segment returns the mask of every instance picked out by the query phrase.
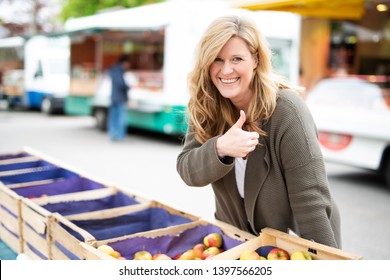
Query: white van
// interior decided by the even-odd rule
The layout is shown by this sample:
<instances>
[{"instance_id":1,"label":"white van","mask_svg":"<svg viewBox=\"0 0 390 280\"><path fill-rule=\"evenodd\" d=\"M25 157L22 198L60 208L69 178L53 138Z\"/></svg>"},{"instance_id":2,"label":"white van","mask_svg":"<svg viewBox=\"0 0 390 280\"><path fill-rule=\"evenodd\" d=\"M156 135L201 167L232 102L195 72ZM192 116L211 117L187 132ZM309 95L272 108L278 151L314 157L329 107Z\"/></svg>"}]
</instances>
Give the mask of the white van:
<instances>
[{"instance_id":1,"label":"white van","mask_svg":"<svg viewBox=\"0 0 390 280\"><path fill-rule=\"evenodd\" d=\"M25 88L24 105L29 108L34 109L39 109L48 114L63 110L64 101L69 92L69 85L70 81L69 70L70 61L69 58L69 52L70 40L68 36L54 36L36 35L27 39L24 50L25 51L24 72L24 86Z\"/></svg>"}]
</instances>

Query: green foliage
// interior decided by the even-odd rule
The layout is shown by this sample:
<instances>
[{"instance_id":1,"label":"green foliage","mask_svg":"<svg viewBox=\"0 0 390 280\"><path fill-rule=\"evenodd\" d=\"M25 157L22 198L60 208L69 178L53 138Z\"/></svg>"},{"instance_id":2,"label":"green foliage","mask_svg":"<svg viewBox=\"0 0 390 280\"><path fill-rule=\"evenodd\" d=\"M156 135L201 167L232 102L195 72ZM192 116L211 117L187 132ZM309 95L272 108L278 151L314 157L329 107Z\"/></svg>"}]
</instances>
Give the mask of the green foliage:
<instances>
[{"instance_id":1,"label":"green foliage","mask_svg":"<svg viewBox=\"0 0 390 280\"><path fill-rule=\"evenodd\" d=\"M91 0L87 1L83 0L62 0L63 4L61 15L61 20L65 21L70 18L74 18L92 15L96 13L101 10L120 7L121 8L129 8L160 2L164 2L164 0Z\"/></svg>"}]
</instances>

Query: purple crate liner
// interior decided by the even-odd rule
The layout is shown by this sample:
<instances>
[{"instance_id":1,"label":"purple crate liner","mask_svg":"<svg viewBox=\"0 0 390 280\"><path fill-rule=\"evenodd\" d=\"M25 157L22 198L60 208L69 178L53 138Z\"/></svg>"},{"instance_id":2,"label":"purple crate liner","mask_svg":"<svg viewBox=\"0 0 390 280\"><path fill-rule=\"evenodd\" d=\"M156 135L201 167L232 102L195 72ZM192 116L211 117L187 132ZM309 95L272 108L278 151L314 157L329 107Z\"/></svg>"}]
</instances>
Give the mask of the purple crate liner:
<instances>
[{"instance_id":1,"label":"purple crate liner","mask_svg":"<svg viewBox=\"0 0 390 280\"><path fill-rule=\"evenodd\" d=\"M136 252L139 251L145 250L149 252L153 255L157 253L164 253L172 258L177 255L182 253L189 249L192 249L197 243L203 243L203 238L208 234L213 233L217 233L221 234L223 240L222 249L227 250L243 243L243 241L234 239L223 234L221 229L219 227L209 224L211 225L201 225L185 230L179 234L153 237L136 237L113 242L107 244L120 253L124 258L131 260Z\"/></svg>"},{"instance_id":2,"label":"purple crate liner","mask_svg":"<svg viewBox=\"0 0 390 280\"><path fill-rule=\"evenodd\" d=\"M18 194L18 195L29 198L41 197L42 195L47 196L59 195L64 194L86 191L99 189L106 188L106 186L86 178L77 176L73 176L66 179L50 183L39 185L30 186L28 187L15 188L12 190Z\"/></svg>"},{"instance_id":3,"label":"purple crate liner","mask_svg":"<svg viewBox=\"0 0 390 280\"><path fill-rule=\"evenodd\" d=\"M96 220L81 220L83 221L70 220L75 224L89 233L97 240L101 240L119 237L131 234L169 227L170 226L178 225L188 223L193 221L185 217L169 213L167 210L160 208L152 208L112 218ZM81 241L84 241L81 235L65 225L62 225L67 231Z\"/></svg>"},{"instance_id":4,"label":"purple crate liner","mask_svg":"<svg viewBox=\"0 0 390 280\"><path fill-rule=\"evenodd\" d=\"M7 185L12 184L23 183L36 181L52 179L67 178L76 176L80 177L79 176L78 174L66 169L62 168L50 168L52 169L38 171L34 171L26 173L13 175L4 176L0 176L0 181L4 183L3 184Z\"/></svg>"},{"instance_id":5,"label":"purple crate liner","mask_svg":"<svg viewBox=\"0 0 390 280\"><path fill-rule=\"evenodd\" d=\"M4 165L0 165L0 171L8 171L24 169L30 168L47 167L52 167L52 168L56 167L55 165L49 162L42 160L36 160L38 161L25 162L9 164Z\"/></svg>"},{"instance_id":6,"label":"purple crate liner","mask_svg":"<svg viewBox=\"0 0 390 280\"><path fill-rule=\"evenodd\" d=\"M119 192L114 195L111 195L103 198L90 200L72 201L42 205L42 207L49 211L53 213L57 212L64 216L94 211L108 209L117 207L128 206L132 205L139 204L139 202L127 195L121 192Z\"/></svg>"},{"instance_id":7,"label":"purple crate liner","mask_svg":"<svg viewBox=\"0 0 390 280\"><path fill-rule=\"evenodd\" d=\"M17 158L28 157L32 155L26 152L19 152L21 153L12 154L8 154L0 155L0 160L4 160Z\"/></svg>"}]
</instances>

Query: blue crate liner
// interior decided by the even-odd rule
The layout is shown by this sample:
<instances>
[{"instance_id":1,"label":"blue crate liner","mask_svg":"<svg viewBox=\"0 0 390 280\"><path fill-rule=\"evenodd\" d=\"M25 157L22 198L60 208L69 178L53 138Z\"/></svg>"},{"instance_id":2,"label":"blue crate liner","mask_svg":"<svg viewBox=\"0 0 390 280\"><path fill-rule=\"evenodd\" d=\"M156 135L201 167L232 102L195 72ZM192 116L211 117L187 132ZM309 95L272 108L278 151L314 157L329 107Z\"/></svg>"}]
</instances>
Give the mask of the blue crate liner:
<instances>
[{"instance_id":1,"label":"blue crate liner","mask_svg":"<svg viewBox=\"0 0 390 280\"><path fill-rule=\"evenodd\" d=\"M0 176L0 181L5 185L13 184L30 182L43 180L54 179L66 178L75 177L80 177L78 174L66 169L56 167L58 168L53 168L45 170L36 171L20 174L4 176Z\"/></svg>"},{"instance_id":2,"label":"blue crate liner","mask_svg":"<svg viewBox=\"0 0 390 280\"><path fill-rule=\"evenodd\" d=\"M164 253L172 258L179 254L180 254L189 249L192 249L196 244L203 243L203 238L208 234L213 233L217 233L221 234L223 242L222 243L222 249L227 250L239 245L244 242L225 235L219 227L211 224L206 225L200 225L185 230L179 234L158 236L156 237L144 237L142 236L111 242L107 244L120 253L124 258L131 260L136 252L139 251L145 250L149 252L153 255L157 253Z\"/></svg>"},{"instance_id":3,"label":"blue crate liner","mask_svg":"<svg viewBox=\"0 0 390 280\"><path fill-rule=\"evenodd\" d=\"M19 152L21 153L16 153L6 154L0 155L0 160L4 160L17 158L28 157L32 155L26 152Z\"/></svg>"},{"instance_id":4,"label":"blue crate liner","mask_svg":"<svg viewBox=\"0 0 390 280\"><path fill-rule=\"evenodd\" d=\"M53 213L57 212L64 216L69 215L77 214L94 211L101 210L109 209L117 207L128 206L132 205L139 204L139 202L125 194L121 192L119 192L114 195L111 195L103 198L90 200L70 201L67 202L53 203L42 205L42 207L49 211Z\"/></svg>"},{"instance_id":5,"label":"blue crate liner","mask_svg":"<svg viewBox=\"0 0 390 280\"><path fill-rule=\"evenodd\" d=\"M36 161L26 162L16 163L10 164L0 165L0 172L3 171L8 171L24 169L35 168L43 167L47 168L48 167L54 168L57 166L53 164L44 160L38 160Z\"/></svg>"},{"instance_id":6,"label":"blue crate liner","mask_svg":"<svg viewBox=\"0 0 390 280\"><path fill-rule=\"evenodd\" d=\"M188 218L182 216L169 213L166 209L153 207L140 211L106 219L83 220L79 221L75 220L71 220L72 223L83 229L95 237L96 240L103 240L153 230L188 223L193 221ZM71 234L81 241L84 241L80 234L63 224L61 225Z\"/></svg>"},{"instance_id":7,"label":"blue crate liner","mask_svg":"<svg viewBox=\"0 0 390 280\"><path fill-rule=\"evenodd\" d=\"M14 192L23 197L30 198L35 198L43 196L51 196L79 192L99 189L106 188L106 186L100 183L91 180L84 177L81 177L77 176L70 177L64 180L62 180L45 184L25 187L15 188L13 190Z\"/></svg>"}]
</instances>

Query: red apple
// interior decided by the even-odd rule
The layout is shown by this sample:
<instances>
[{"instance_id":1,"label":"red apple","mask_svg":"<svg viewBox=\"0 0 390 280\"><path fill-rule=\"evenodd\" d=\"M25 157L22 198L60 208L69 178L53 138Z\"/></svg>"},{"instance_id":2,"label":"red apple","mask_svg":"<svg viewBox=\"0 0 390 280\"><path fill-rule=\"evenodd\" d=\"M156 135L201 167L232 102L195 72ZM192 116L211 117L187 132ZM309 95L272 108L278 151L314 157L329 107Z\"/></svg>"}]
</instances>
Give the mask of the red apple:
<instances>
[{"instance_id":1,"label":"red apple","mask_svg":"<svg viewBox=\"0 0 390 280\"><path fill-rule=\"evenodd\" d=\"M200 258L200 260L203 253L206 248L206 247L203 243L200 243L196 244L193 248L194 253L195 257L196 258Z\"/></svg>"},{"instance_id":2,"label":"red apple","mask_svg":"<svg viewBox=\"0 0 390 280\"><path fill-rule=\"evenodd\" d=\"M220 248L222 245L222 236L218 233L210 233L204 237L203 242L206 246L207 247L215 247Z\"/></svg>"},{"instance_id":3,"label":"red apple","mask_svg":"<svg viewBox=\"0 0 390 280\"><path fill-rule=\"evenodd\" d=\"M279 248L273 248L268 254L267 259L270 260L289 260L290 258L288 252L283 249Z\"/></svg>"},{"instance_id":4,"label":"red apple","mask_svg":"<svg viewBox=\"0 0 390 280\"><path fill-rule=\"evenodd\" d=\"M219 254L220 252L219 248L215 247L208 247L210 248L206 248L202 254L201 259L204 260Z\"/></svg>"},{"instance_id":5,"label":"red apple","mask_svg":"<svg viewBox=\"0 0 390 280\"><path fill-rule=\"evenodd\" d=\"M172 258L167 255L163 253L156 253L158 254L154 254L152 258L152 260L172 260Z\"/></svg>"},{"instance_id":6,"label":"red apple","mask_svg":"<svg viewBox=\"0 0 390 280\"><path fill-rule=\"evenodd\" d=\"M260 256L256 251L252 250L247 250L245 251L241 254L239 259L242 260L260 260L261 258Z\"/></svg>"}]
</instances>

